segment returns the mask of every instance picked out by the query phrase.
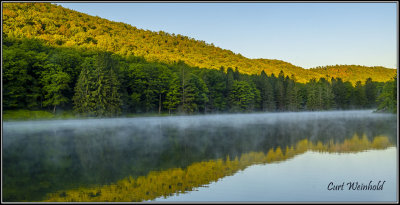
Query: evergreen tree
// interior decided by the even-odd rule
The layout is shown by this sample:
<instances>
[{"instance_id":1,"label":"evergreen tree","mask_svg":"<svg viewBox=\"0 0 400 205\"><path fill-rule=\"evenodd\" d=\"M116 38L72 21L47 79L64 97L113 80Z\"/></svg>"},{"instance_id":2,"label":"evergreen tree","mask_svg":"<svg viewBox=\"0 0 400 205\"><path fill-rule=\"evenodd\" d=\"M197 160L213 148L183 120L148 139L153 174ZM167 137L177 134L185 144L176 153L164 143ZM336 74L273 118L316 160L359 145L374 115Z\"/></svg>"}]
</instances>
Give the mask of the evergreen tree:
<instances>
[{"instance_id":1,"label":"evergreen tree","mask_svg":"<svg viewBox=\"0 0 400 205\"><path fill-rule=\"evenodd\" d=\"M194 96L193 103L194 110L198 112L205 112L206 108L206 105L209 99L208 98L208 92L209 92L207 87L203 80L196 75L192 74L188 83L188 85L189 89L187 89L188 92L188 90L192 91Z\"/></svg>"},{"instance_id":2,"label":"evergreen tree","mask_svg":"<svg viewBox=\"0 0 400 205\"><path fill-rule=\"evenodd\" d=\"M354 94L355 90L352 84L350 84L352 83L347 81L347 82L342 83L344 84L346 94L345 99L345 107L346 109L350 108L354 108L355 106L355 96Z\"/></svg>"},{"instance_id":3,"label":"evergreen tree","mask_svg":"<svg viewBox=\"0 0 400 205\"><path fill-rule=\"evenodd\" d=\"M79 113L97 116L101 117L106 116L115 116L120 114L120 108L121 104L120 95L118 91L119 85L117 77L115 63L111 57L111 53L99 53L93 58L89 59L85 63L75 89L74 102L74 110Z\"/></svg>"},{"instance_id":4,"label":"evergreen tree","mask_svg":"<svg viewBox=\"0 0 400 205\"><path fill-rule=\"evenodd\" d=\"M187 83L183 85L182 94L185 97L183 98L184 102L181 106L181 111L185 113L192 113L198 109L198 105L196 103L195 98L196 96L195 89L192 83Z\"/></svg>"},{"instance_id":5,"label":"evergreen tree","mask_svg":"<svg viewBox=\"0 0 400 205\"><path fill-rule=\"evenodd\" d=\"M260 109L263 111L273 111L275 108L275 104L274 100L273 89L269 81L268 77L264 71L262 71L260 75L261 76L256 76L257 82L257 88L260 92Z\"/></svg>"},{"instance_id":6,"label":"evergreen tree","mask_svg":"<svg viewBox=\"0 0 400 205\"><path fill-rule=\"evenodd\" d=\"M267 98L264 98L264 102L267 102L262 105L265 106L266 110L271 111L275 111L276 107L275 102L273 88L271 81L270 83L270 78L267 78L267 80L265 85L264 96Z\"/></svg>"},{"instance_id":7,"label":"evergreen tree","mask_svg":"<svg viewBox=\"0 0 400 205\"><path fill-rule=\"evenodd\" d=\"M296 84L294 80L289 79L287 82L286 97L287 110L292 111L297 111L299 110L301 106L302 98L299 87ZM293 79L294 79L293 75L292 78Z\"/></svg>"},{"instance_id":8,"label":"evergreen tree","mask_svg":"<svg viewBox=\"0 0 400 205\"><path fill-rule=\"evenodd\" d=\"M156 90L158 94L159 98L158 105L158 113L160 114L162 109L163 99L167 98L166 97L166 95L170 86L171 75L171 71L165 66L160 66L159 68L159 72L157 76L154 77L156 77L155 84Z\"/></svg>"},{"instance_id":9,"label":"evergreen tree","mask_svg":"<svg viewBox=\"0 0 400 205\"><path fill-rule=\"evenodd\" d=\"M94 66L94 58L86 58L82 66L81 72L77 81L75 89L75 94L73 98L74 104L74 111L83 115L94 116L94 112L96 103L96 101L92 94L95 88L95 79L93 74Z\"/></svg>"},{"instance_id":10,"label":"evergreen tree","mask_svg":"<svg viewBox=\"0 0 400 205\"><path fill-rule=\"evenodd\" d=\"M232 88L232 90L229 97L230 104L232 105L231 110L231 111L235 112L242 111L250 110L252 107L252 102L253 104L255 99L255 95L254 91L255 91L248 82L244 81L237 81L235 79Z\"/></svg>"},{"instance_id":11,"label":"evergreen tree","mask_svg":"<svg viewBox=\"0 0 400 205\"><path fill-rule=\"evenodd\" d=\"M357 81L354 90L354 102L356 107L358 108L362 108L366 105L367 101L367 99L365 93L364 87L362 85L361 81Z\"/></svg>"},{"instance_id":12,"label":"evergreen tree","mask_svg":"<svg viewBox=\"0 0 400 205\"><path fill-rule=\"evenodd\" d=\"M383 111L395 113L397 113L397 105L398 107L397 98L397 74L394 78L393 76L393 80L386 82L381 93L378 98L379 105L378 110Z\"/></svg>"},{"instance_id":13,"label":"evergreen tree","mask_svg":"<svg viewBox=\"0 0 400 205\"><path fill-rule=\"evenodd\" d=\"M252 81L248 81L248 82L250 86L250 91L253 95L255 97L251 98L250 99L250 103L248 107L247 111L254 111L255 109L259 110L260 108L259 103L260 105L261 99L260 91L257 88L254 82Z\"/></svg>"},{"instance_id":14,"label":"evergreen tree","mask_svg":"<svg viewBox=\"0 0 400 205\"><path fill-rule=\"evenodd\" d=\"M376 106L377 94L377 89L375 84L372 80L371 78L368 78L365 83L364 87L365 87L366 105L366 107L371 108Z\"/></svg>"},{"instance_id":15,"label":"evergreen tree","mask_svg":"<svg viewBox=\"0 0 400 205\"><path fill-rule=\"evenodd\" d=\"M208 87L209 93L209 98L208 109L212 112L225 111L226 109L226 98L224 94L226 93L226 83L225 81L226 75L222 69L218 71L210 70L206 72L205 72L204 76L206 85Z\"/></svg>"},{"instance_id":16,"label":"evergreen tree","mask_svg":"<svg viewBox=\"0 0 400 205\"><path fill-rule=\"evenodd\" d=\"M332 90L334 97L334 104L337 109L345 109L348 105L349 101L348 97L347 90L341 78L336 78L338 79L332 78L331 82L332 84Z\"/></svg>"},{"instance_id":17,"label":"evergreen tree","mask_svg":"<svg viewBox=\"0 0 400 205\"><path fill-rule=\"evenodd\" d=\"M276 79L275 90L275 94L276 106L278 110L282 111L286 109L285 94L286 93L285 86L285 79L283 71L282 70L279 74L277 81Z\"/></svg>"},{"instance_id":18,"label":"evergreen tree","mask_svg":"<svg viewBox=\"0 0 400 205\"><path fill-rule=\"evenodd\" d=\"M145 92L147 92L148 82L146 75L147 74L143 71L150 68L151 70L151 66L149 66L143 63L133 63L129 65L129 67L127 73L129 79L127 87L128 87L128 95L130 96L129 103L131 108L129 109L135 112L140 112L145 111L150 107L148 104L153 101L154 96L149 96L147 93L147 104L146 101L146 96Z\"/></svg>"},{"instance_id":19,"label":"evergreen tree","mask_svg":"<svg viewBox=\"0 0 400 205\"><path fill-rule=\"evenodd\" d=\"M328 110L332 108L334 103L334 94L332 90L331 84L324 78L320 78L319 84L320 90L321 93L319 95L321 96L320 101L320 109Z\"/></svg>"},{"instance_id":20,"label":"evergreen tree","mask_svg":"<svg viewBox=\"0 0 400 205\"><path fill-rule=\"evenodd\" d=\"M172 113L170 112L176 110L178 106L181 102L181 84L178 76L174 75L173 74L172 80L169 86L168 92L166 94L166 100L164 101L164 105L168 110L170 115Z\"/></svg>"},{"instance_id":21,"label":"evergreen tree","mask_svg":"<svg viewBox=\"0 0 400 205\"><path fill-rule=\"evenodd\" d=\"M192 102L194 98L193 93L194 92L192 88L193 87L188 86L187 82L190 74L187 70L186 72L187 67L185 63L183 61L179 61L177 64L178 67L180 71L181 83L181 89L182 87L181 94L182 92L181 97L182 97L181 102L180 111L185 112L191 112L194 110Z\"/></svg>"},{"instance_id":22,"label":"evergreen tree","mask_svg":"<svg viewBox=\"0 0 400 205\"><path fill-rule=\"evenodd\" d=\"M318 98L319 94L318 91L318 87L315 79L312 79L307 85L307 102L306 106L308 110L316 110L320 109L320 104Z\"/></svg>"},{"instance_id":23,"label":"evergreen tree","mask_svg":"<svg viewBox=\"0 0 400 205\"><path fill-rule=\"evenodd\" d=\"M107 100L105 101L107 110L105 114L106 115L111 117L116 116L120 114L121 110L122 100L121 102L119 90L120 84L117 77L116 70L115 68L109 68L111 69L107 72L109 73L108 79L106 76L105 81L105 92Z\"/></svg>"},{"instance_id":24,"label":"evergreen tree","mask_svg":"<svg viewBox=\"0 0 400 205\"><path fill-rule=\"evenodd\" d=\"M231 109L233 105L230 103L233 102L228 99L231 94L232 90L233 90L234 78L234 73L232 69L233 68L228 67L227 71L226 80L226 93L225 95L228 100L227 101L227 105L228 109Z\"/></svg>"}]
</instances>

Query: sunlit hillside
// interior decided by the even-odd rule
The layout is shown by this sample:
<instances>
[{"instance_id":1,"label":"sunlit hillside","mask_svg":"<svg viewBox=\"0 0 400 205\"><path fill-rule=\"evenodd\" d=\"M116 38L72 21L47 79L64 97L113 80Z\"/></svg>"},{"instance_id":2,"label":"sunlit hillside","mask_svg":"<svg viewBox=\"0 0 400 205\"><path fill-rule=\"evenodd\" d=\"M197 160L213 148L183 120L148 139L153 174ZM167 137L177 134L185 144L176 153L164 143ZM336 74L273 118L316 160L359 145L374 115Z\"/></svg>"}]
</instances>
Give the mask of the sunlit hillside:
<instances>
[{"instance_id":1,"label":"sunlit hillside","mask_svg":"<svg viewBox=\"0 0 400 205\"><path fill-rule=\"evenodd\" d=\"M329 79L333 77L339 77L354 84L357 80L364 82L366 78L370 77L375 81L383 82L391 79L395 74L397 70L380 67L350 66L331 66L324 68L308 70L280 60L258 59L249 59L232 51L220 48L206 42L177 34L170 34L162 31L156 32L137 28L131 25L88 15L48 3L3 3L3 38L7 37L20 39L24 37L31 38L38 38L44 40L53 46L74 47L80 47L110 51L123 56L143 56L146 60L171 63L181 60L191 66L212 69L229 68L237 68L240 72L248 74L260 74L263 69L267 75L274 73L276 77L281 70L286 74L290 76L294 75L298 82L306 82L310 79L324 77Z\"/></svg>"}]
</instances>

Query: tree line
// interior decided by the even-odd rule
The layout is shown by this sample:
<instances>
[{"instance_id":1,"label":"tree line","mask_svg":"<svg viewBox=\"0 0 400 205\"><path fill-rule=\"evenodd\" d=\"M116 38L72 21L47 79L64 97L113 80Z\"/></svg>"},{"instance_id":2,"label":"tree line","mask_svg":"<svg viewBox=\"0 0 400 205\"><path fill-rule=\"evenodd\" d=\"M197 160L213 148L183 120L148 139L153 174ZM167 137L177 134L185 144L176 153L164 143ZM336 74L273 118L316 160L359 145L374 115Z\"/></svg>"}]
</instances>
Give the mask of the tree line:
<instances>
[{"instance_id":1,"label":"tree line","mask_svg":"<svg viewBox=\"0 0 400 205\"><path fill-rule=\"evenodd\" d=\"M181 61L169 64L158 62L148 62L144 58L132 55L127 57L108 52L76 47L65 48L48 46L38 39L28 39L18 40L11 38L3 38L3 106L5 110L20 109L40 110L45 109L55 112L59 109L71 110L82 116L116 116L128 113L218 113L224 112L287 111L377 108L383 110L392 111L397 108L397 84L396 77L391 81L385 83L372 81L370 77L363 82L359 81L354 85L339 78L324 79L326 78L313 79L306 83L298 83L294 75L288 76L282 70L276 77L274 74L268 75L263 71L259 74L244 74L239 72L237 68L203 69L190 66Z\"/></svg>"}]
</instances>

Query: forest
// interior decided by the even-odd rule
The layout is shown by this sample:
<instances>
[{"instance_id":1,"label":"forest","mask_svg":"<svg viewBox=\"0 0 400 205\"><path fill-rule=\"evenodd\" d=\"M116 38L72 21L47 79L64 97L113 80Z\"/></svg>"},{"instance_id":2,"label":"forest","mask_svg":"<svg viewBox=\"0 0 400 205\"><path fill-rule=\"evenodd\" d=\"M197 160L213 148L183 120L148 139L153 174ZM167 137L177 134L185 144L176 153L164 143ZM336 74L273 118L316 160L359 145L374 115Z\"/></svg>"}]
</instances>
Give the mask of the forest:
<instances>
[{"instance_id":1,"label":"forest","mask_svg":"<svg viewBox=\"0 0 400 205\"><path fill-rule=\"evenodd\" d=\"M326 78L312 79L306 83L297 82L295 75L287 75L282 71L277 75L269 75L264 72L258 74L244 74L235 69L221 66L219 70L193 67L181 61L170 64L159 62L149 62L144 57L132 56L127 57L105 51L99 51L80 47L72 48L48 46L42 40L25 38L23 40L7 37L3 41L3 110L27 109L32 110L46 110L56 113L59 109L72 111L79 116L108 117L120 116L129 113L155 113L182 114L236 112L248 112L261 111L265 112L315 110L350 109L366 109L377 108L384 111L397 112L397 76L387 82L377 82L369 78L353 84L340 78L324 79Z\"/></svg>"}]
</instances>

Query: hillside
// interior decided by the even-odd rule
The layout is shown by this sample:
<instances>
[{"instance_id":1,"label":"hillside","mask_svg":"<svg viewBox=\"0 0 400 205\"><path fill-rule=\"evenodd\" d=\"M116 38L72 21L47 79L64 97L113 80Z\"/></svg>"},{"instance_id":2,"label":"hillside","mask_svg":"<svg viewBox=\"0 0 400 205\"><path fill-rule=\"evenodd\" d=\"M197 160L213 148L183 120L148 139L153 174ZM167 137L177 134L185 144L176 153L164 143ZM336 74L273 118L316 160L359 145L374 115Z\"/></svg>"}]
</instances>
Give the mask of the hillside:
<instances>
[{"instance_id":1,"label":"hillside","mask_svg":"<svg viewBox=\"0 0 400 205\"><path fill-rule=\"evenodd\" d=\"M294 75L298 82L306 82L313 78L328 77L339 77L354 84L357 80L364 82L366 78L370 77L375 81L383 82L391 79L395 74L397 70L380 67L348 66L332 66L307 70L280 60L258 59L248 59L241 55L186 36L171 34L140 29L130 25L88 15L48 3L3 3L3 37L9 37L19 39L26 38L40 38L52 46L69 47L80 47L112 52L124 56L142 56L148 61L155 61L167 63L182 61L191 66L203 68L218 69L222 66L226 68L238 68L239 72L247 74L260 74L263 69L267 75L274 73L276 77L281 70L289 76Z\"/></svg>"},{"instance_id":2,"label":"hillside","mask_svg":"<svg viewBox=\"0 0 400 205\"><path fill-rule=\"evenodd\" d=\"M393 78L396 72L396 69L390 69L379 66L372 67L368 67L357 65L336 65L334 66L329 66L313 68L309 69L309 71L324 76L328 76L337 78L338 77L342 78L345 81L355 82L354 78L357 77L357 79L365 79L370 77L376 81L383 82L387 81L389 79Z\"/></svg>"}]
</instances>

